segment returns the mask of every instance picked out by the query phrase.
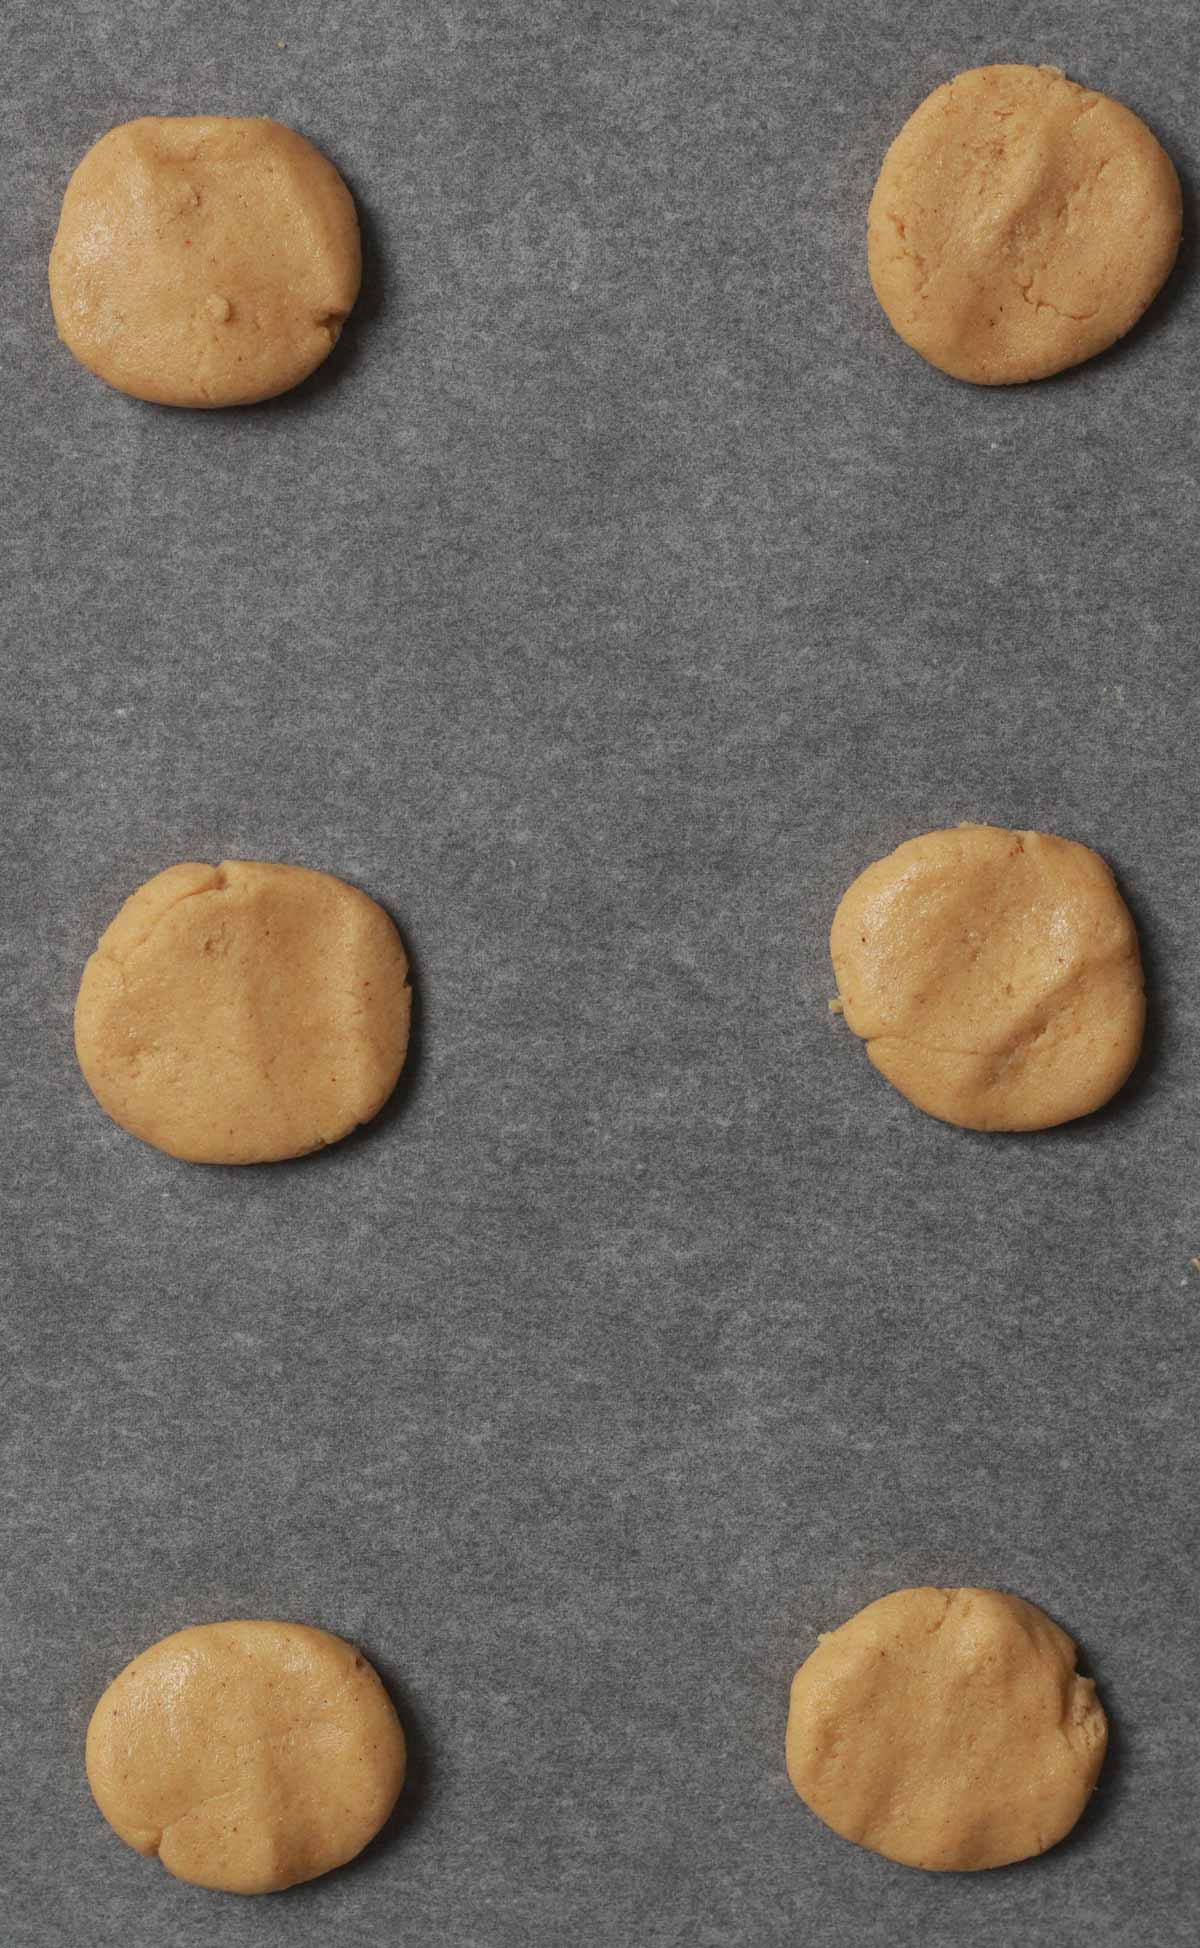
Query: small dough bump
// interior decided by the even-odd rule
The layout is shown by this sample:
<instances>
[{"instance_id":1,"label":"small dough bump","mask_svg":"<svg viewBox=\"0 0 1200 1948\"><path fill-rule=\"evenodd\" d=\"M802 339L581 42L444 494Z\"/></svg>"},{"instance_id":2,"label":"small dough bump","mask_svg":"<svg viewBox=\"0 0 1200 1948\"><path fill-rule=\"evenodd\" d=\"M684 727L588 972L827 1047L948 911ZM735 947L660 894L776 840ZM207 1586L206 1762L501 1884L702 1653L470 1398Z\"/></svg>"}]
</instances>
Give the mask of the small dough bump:
<instances>
[{"instance_id":1,"label":"small dough bump","mask_svg":"<svg viewBox=\"0 0 1200 1948\"><path fill-rule=\"evenodd\" d=\"M980 1131L1041 1130L1087 1114L1108 1101L1129 1077L1141 1048L1146 1001L1136 929L1107 864L1085 845L1053 836L984 825L965 825L915 837L859 874L840 902L831 931L831 955L845 1022L866 1044L871 1063L915 1106L947 1122Z\"/></svg>"},{"instance_id":2,"label":"small dough bump","mask_svg":"<svg viewBox=\"0 0 1200 1948\"><path fill-rule=\"evenodd\" d=\"M983 385L1013 384L1048 377L1095 356L1128 332L1157 294L1175 262L1181 234L1182 197L1174 166L1146 125L1121 103L1076 85L1055 68L1011 64L971 69L933 91L905 124L884 158L868 215L868 263L875 294L898 335L936 367L959 379Z\"/></svg>"},{"instance_id":3,"label":"small dough bump","mask_svg":"<svg viewBox=\"0 0 1200 1948\"><path fill-rule=\"evenodd\" d=\"M129 896L84 969L75 1011L76 1050L81 1069L98 1103L116 1123L148 1143L186 1161L231 1164L272 1162L301 1155L336 1141L378 1112L398 1081L407 1049L411 1003L407 957L391 917L362 891L324 872L268 862L228 861L217 867L190 862L166 869Z\"/></svg>"},{"instance_id":4,"label":"small dough bump","mask_svg":"<svg viewBox=\"0 0 1200 1948\"><path fill-rule=\"evenodd\" d=\"M86 1740L87 1775L97 1806L119 1837L141 1854L157 1857L173 1876L202 1887L247 1895L279 1891L342 1866L362 1850L390 1815L405 1779L404 1730L374 1669L351 1644L318 1628L278 1621L246 1620L192 1626L166 1637L136 1657L111 1683L94 1710Z\"/></svg>"},{"instance_id":5,"label":"small dough bump","mask_svg":"<svg viewBox=\"0 0 1200 1948\"><path fill-rule=\"evenodd\" d=\"M254 403L299 385L327 357L358 294L361 276L360 234L352 196L334 166L305 137L269 119L196 116L140 119L109 130L82 159L67 186L49 269L52 304L60 336L81 363L119 391L169 407L215 408Z\"/></svg>"},{"instance_id":6,"label":"small dough bump","mask_svg":"<svg viewBox=\"0 0 1200 1948\"><path fill-rule=\"evenodd\" d=\"M1107 1744L1107 1722L1091 1681L1076 1674L1074 1643L1041 1610L1017 1597L985 1589L924 1587L897 1591L872 1603L821 1640L793 1679L786 1741L787 1771L797 1794L833 1832L903 1865L937 1871L976 1871L1028 1859L1056 1844L1075 1826L1095 1786Z\"/></svg>"}]
</instances>

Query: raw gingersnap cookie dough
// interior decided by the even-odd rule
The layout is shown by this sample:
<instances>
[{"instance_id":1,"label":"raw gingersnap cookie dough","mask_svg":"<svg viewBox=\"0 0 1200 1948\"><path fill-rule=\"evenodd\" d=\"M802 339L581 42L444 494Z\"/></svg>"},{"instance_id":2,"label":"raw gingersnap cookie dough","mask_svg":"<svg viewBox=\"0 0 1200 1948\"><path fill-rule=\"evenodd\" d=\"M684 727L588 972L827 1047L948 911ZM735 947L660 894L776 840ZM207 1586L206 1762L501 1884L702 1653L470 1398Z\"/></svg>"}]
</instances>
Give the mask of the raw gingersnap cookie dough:
<instances>
[{"instance_id":1,"label":"raw gingersnap cookie dough","mask_svg":"<svg viewBox=\"0 0 1200 1948\"><path fill-rule=\"evenodd\" d=\"M142 1854L155 1855L175 1877L208 1888L249 1895L278 1891L328 1872L355 1857L385 1823L405 1778L405 1739L394 1708L375 1671L352 1645L320 1629L275 1621L233 1621L187 1628L161 1640L132 1661L103 1693L90 1722L86 1744L87 1775L98 1808L122 1840Z\"/></svg>"},{"instance_id":2,"label":"raw gingersnap cookie dough","mask_svg":"<svg viewBox=\"0 0 1200 1948\"><path fill-rule=\"evenodd\" d=\"M913 838L855 878L837 909L830 936L840 1007L851 1030L865 1039L871 1063L919 1109L952 1124L983 1131L1044 1129L1087 1114L1107 1101L1129 1076L1139 1054L1145 1017L1142 970L1135 926L1108 867L1090 848L1062 838L983 825L966 825Z\"/></svg>"},{"instance_id":3,"label":"raw gingersnap cookie dough","mask_svg":"<svg viewBox=\"0 0 1200 1948\"><path fill-rule=\"evenodd\" d=\"M933 91L906 123L885 157L868 213L868 262L875 293L897 334L935 366L958 378L988 386L1046 378L1100 353L1130 329L1154 298L1175 262L1181 231L1181 190L1173 165L1148 128L1124 105L1070 82L1055 68L1005 64L970 70Z\"/></svg>"},{"instance_id":4,"label":"raw gingersnap cookie dough","mask_svg":"<svg viewBox=\"0 0 1200 1948\"><path fill-rule=\"evenodd\" d=\"M1060 1841L1077 1822L1097 1781L1107 1742L1107 1722L1091 1681L1076 1675L1073 1641L1039 1610L1018 1598L986 1589L903 1589L872 1603L822 1640L793 1678L787 1733L787 1770L795 1790L817 1816L840 1835L901 1864L939 1871L968 1871L1001 1866L1037 1855Z\"/></svg>"},{"instance_id":5,"label":"raw gingersnap cookie dough","mask_svg":"<svg viewBox=\"0 0 1200 1948\"><path fill-rule=\"evenodd\" d=\"M50 289L58 333L80 362L121 392L164 405L207 408L253 403L286 391L306 378L329 354L359 291L361 269L359 228L352 196L334 166L300 134L271 120L201 116L141 119L112 129L85 156L68 183L50 263Z\"/></svg>"},{"instance_id":6,"label":"raw gingersnap cookie dough","mask_svg":"<svg viewBox=\"0 0 1200 1948\"><path fill-rule=\"evenodd\" d=\"M219 866L183 863L157 874L126 901L85 966L75 1010L76 1050L83 1073L99 1104L122 1128L187 1162L262 1163L299 1156L335 1141L375 1115L395 1087L407 1051L411 1001L406 953L390 917L362 891L322 872L281 864L229 861Z\"/></svg>"}]
</instances>

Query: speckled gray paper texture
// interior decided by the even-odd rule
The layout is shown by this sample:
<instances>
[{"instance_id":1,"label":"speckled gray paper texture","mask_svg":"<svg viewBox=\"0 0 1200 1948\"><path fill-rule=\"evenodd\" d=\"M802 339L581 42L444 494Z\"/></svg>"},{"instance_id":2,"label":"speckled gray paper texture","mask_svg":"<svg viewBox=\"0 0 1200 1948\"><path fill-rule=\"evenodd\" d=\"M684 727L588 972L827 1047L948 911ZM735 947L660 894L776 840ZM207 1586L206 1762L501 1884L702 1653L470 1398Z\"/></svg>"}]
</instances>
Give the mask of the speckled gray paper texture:
<instances>
[{"instance_id":1,"label":"speckled gray paper texture","mask_svg":"<svg viewBox=\"0 0 1200 1948\"><path fill-rule=\"evenodd\" d=\"M1200 19L1192 0L1098 5L800 1L283 0L7 0L0 26L3 420L2 1157L0 1936L6 1948L1075 1948L1190 1948L1199 1926L1200 965L1197 956L1200 322L1193 241ZM173 861L294 860L361 884L398 919L417 972L417 1041L397 1100L376 1126L316 1159L244 1170L182 1166L118 1131L92 1102L72 1058L71 1010L82 963L126 893ZM996 58L1054 62L1144 114L1184 177L1188 238L1167 292L1123 347L1056 383L991 392L946 380L891 334L866 280L864 210L884 147L932 85ZM828 921L855 872L914 832L970 818L1043 828L1087 841L1110 859L1142 929L1152 1000L1146 1058L1112 1109L1054 1134L986 1139L926 1120L888 1088L829 1009ZM220 415L154 409L108 391L56 343L44 272L65 181L100 132L143 112L269 113L326 150L357 196L367 250L364 295L328 367L284 401ZM897 1585L994 1584L1040 1603L1074 1635L1113 1719L1112 1757L1077 1834L1038 1863L973 1877L908 1872L834 1838L795 1799L782 1766L788 1680L821 1631ZM99 1692L137 1650L184 1623L243 1615L304 1619L351 1637L378 1663L411 1732L412 1774L397 1817L356 1866L288 1894L252 1901L186 1888L117 1842L88 1797L82 1736Z\"/></svg>"}]
</instances>

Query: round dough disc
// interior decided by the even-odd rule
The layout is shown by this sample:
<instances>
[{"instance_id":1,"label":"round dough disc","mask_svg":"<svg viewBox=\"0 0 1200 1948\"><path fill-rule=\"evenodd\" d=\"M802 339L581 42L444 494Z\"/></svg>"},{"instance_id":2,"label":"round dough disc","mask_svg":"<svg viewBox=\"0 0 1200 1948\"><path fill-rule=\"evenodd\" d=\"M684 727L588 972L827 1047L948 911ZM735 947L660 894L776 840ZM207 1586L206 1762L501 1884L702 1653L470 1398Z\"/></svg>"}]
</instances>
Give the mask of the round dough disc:
<instances>
[{"instance_id":1,"label":"round dough disc","mask_svg":"<svg viewBox=\"0 0 1200 1948\"><path fill-rule=\"evenodd\" d=\"M58 333L80 362L121 392L164 405L209 408L251 403L282 393L305 379L329 354L360 288L361 264L359 228L351 194L333 165L301 135L271 120L215 117L145 118L113 128L90 149L68 183L50 263L50 289Z\"/></svg>"},{"instance_id":2,"label":"round dough disc","mask_svg":"<svg viewBox=\"0 0 1200 1948\"><path fill-rule=\"evenodd\" d=\"M793 1680L787 1734L787 1768L793 1787L813 1812L839 1835L909 1867L970 1872L1030 1858L1056 1844L1075 1825L1095 1785L1107 1743L1107 1723L1092 1682L1075 1674L1075 1644L1046 1615L1019 1598L984 1589L903 1589L872 1603L821 1641Z\"/></svg>"},{"instance_id":3,"label":"round dough disc","mask_svg":"<svg viewBox=\"0 0 1200 1948\"><path fill-rule=\"evenodd\" d=\"M98 1808L122 1840L142 1854L155 1855L175 1877L208 1888L249 1895L278 1891L330 1871L357 1856L388 1818L405 1780L405 1740L396 1712L377 1674L352 1645L320 1629L275 1621L234 1621L187 1628L156 1643L129 1664L103 1693L90 1722L86 1744L87 1774Z\"/></svg>"},{"instance_id":4,"label":"round dough disc","mask_svg":"<svg viewBox=\"0 0 1200 1948\"><path fill-rule=\"evenodd\" d=\"M411 1000L405 951L390 917L363 892L327 874L289 865L231 861L216 867L187 862L157 874L126 901L85 966L75 1010L76 1050L83 1073L99 1104L123 1129L183 1160L209 1163L263 1163L299 1156L333 1142L375 1115L394 1089L406 1054Z\"/></svg>"},{"instance_id":5,"label":"round dough disc","mask_svg":"<svg viewBox=\"0 0 1200 1948\"><path fill-rule=\"evenodd\" d=\"M1135 926L1107 865L1089 847L1061 838L982 825L966 825L913 838L860 874L842 898L831 929L831 951L842 1011L851 1030L865 1039L871 1062L919 1109L952 1124L983 1131L1043 1129L1085 1115L1102 1105L1123 1085L1138 1058L1145 1016L1142 972Z\"/></svg>"},{"instance_id":6,"label":"round dough disc","mask_svg":"<svg viewBox=\"0 0 1200 1948\"><path fill-rule=\"evenodd\" d=\"M1053 68L1002 64L971 70L940 86L920 105L892 144L882 166L868 216L868 264L876 295L897 334L935 366L960 379L990 386L1046 378L1104 351L1132 327L1156 295L1176 259L1183 201L1173 163L1141 120L1122 104L1074 84Z\"/></svg>"}]
</instances>

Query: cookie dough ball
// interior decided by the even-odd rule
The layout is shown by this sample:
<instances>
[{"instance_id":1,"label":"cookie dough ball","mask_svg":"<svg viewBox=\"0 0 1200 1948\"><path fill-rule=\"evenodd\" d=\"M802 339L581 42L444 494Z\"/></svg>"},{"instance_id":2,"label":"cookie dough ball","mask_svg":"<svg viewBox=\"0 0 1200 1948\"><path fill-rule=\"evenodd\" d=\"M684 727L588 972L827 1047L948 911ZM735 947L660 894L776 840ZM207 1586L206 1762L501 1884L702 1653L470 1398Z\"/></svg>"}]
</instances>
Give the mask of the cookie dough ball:
<instances>
[{"instance_id":1,"label":"cookie dough ball","mask_svg":"<svg viewBox=\"0 0 1200 1948\"><path fill-rule=\"evenodd\" d=\"M983 1131L1043 1129L1084 1115L1106 1102L1126 1080L1138 1057L1145 1018L1143 982L1136 929L1107 866L1092 850L1067 839L982 825L967 825L914 838L860 874L844 896L832 924L831 949L841 1008L850 1029L865 1039L872 1064L919 1109L952 1124Z\"/></svg>"},{"instance_id":2,"label":"cookie dough ball","mask_svg":"<svg viewBox=\"0 0 1200 1948\"><path fill-rule=\"evenodd\" d=\"M84 1075L100 1106L125 1130L183 1160L210 1163L261 1163L296 1157L335 1141L375 1115L394 1089L406 1054L411 1000L405 951L391 918L363 892L325 873L288 865L230 861L216 867L188 862L157 874L126 901L85 966L75 1011L76 1052Z\"/></svg>"},{"instance_id":3,"label":"cookie dough ball","mask_svg":"<svg viewBox=\"0 0 1200 1948\"><path fill-rule=\"evenodd\" d=\"M908 120L885 157L868 213L868 261L875 292L897 334L935 366L960 379L990 386L1046 378L1102 352L1130 329L1154 298L1175 261L1181 232L1181 191L1173 165L1145 124L1122 104L1070 82L1055 68L1005 65L970 70L935 90Z\"/></svg>"},{"instance_id":4,"label":"cookie dough ball","mask_svg":"<svg viewBox=\"0 0 1200 1948\"><path fill-rule=\"evenodd\" d=\"M274 1621L238 1621L189 1627L156 1643L127 1666L99 1699L86 1736L87 1775L98 1807L120 1838L143 1855L156 1855L175 1877L208 1888L249 1895L278 1891L330 1871L358 1855L388 1818L405 1780L405 1740L395 1710L377 1674L352 1645L319 1629Z\"/></svg>"},{"instance_id":5,"label":"cookie dough ball","mask_svg":"<svg viewBox=\"0 0 1200 1948\"><path fill-rule=\"evenodd\" d=\"M79 361L121 392L164 405L207 408L247 404L284 392L306 378L329 354L360 288L360 233L351 195L333 165L301 135L268 119L199 117L141 119L112 129L88 152L68 183L50 263L50 290L59 334Z\"/></svg>"},{"instance_id":6,"label":"cookie dough ball","mask_svg":"<svg viewBox=\"0 0 1200 1948\"><path fill-rule=\"evenodd\" d=\"M908 1867L965 1871L1001 1866L1037 1855L1062 1840L1079 1818L1096 1783L1106 1748L1107 1724L1091 1681L1077 1676L1073 1641L1035 1606L988 1589L904 1589L874 1602L821 1640L793 1680L787 1735L787 1769L795 1790L816 1815L840 1835Z\"/></svg>"}]
</instances>

